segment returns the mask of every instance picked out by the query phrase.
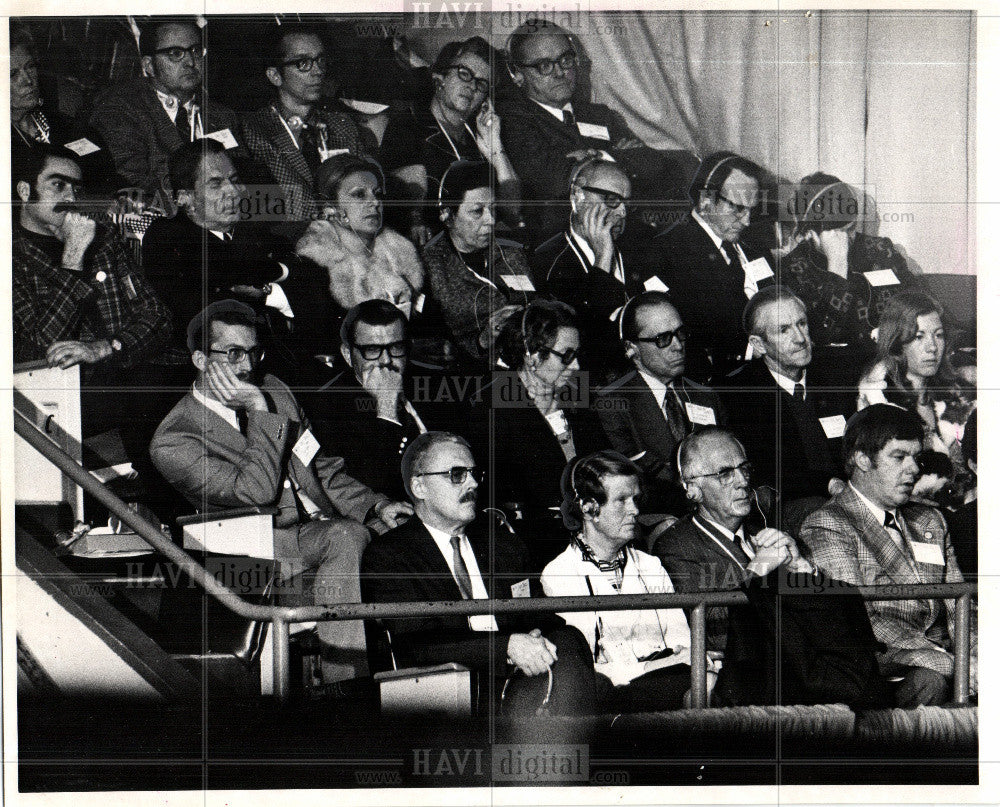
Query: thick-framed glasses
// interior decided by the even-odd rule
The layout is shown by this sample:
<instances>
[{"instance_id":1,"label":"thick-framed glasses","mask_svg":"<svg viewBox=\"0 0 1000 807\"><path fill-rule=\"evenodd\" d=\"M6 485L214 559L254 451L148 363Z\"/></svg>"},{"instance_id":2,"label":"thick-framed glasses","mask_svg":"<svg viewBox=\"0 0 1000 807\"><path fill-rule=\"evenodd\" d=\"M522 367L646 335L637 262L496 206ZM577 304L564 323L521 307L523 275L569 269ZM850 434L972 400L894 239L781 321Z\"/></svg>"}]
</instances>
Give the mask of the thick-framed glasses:
<instances>
[{"instance_id":1,"label":"thick-framed glasses","mask_svg":"<svg viewBox=\"0 0 1000 807\"><path fill-rule=\"evenodd\" d=\"M157 49L154 54L164 56L170 63L178 63L182 62L185 56L190 56L193 60L198 61L204 59L207 54L207 49L201 45L194 45L187 48L176 46Z\"/></svg>"},{"instance_id":2,"label":"thick-framed glasses","mask_svg":"<svg viewBox=\"0 0 1000 807\"><path fill-rule=\"evenodd\" d=\"M453 65L448 68L448 70L454 71L460 80L464 83L474 83L477 91L483 94L489 93L490 83L487 79L479 78L470 70L466 67L461 65Z\"/></svg>"},{"instance_id":3,"label":"thick-framed glasses","mask_svg":"<svg viewBox=\"0 0 1000 807\"><path fill-rule=\"evenodd\" d=\"M484 474L483 470L475 467L459 466L455 466L447 470L430 472L422 472L414 475L417 476L447 476L452 485L462 485L470 475L477 484L483 482Z\"/></svg>"},{"instance_id":4,"label":"thick-framed glasses","mask_svg":"<svg viewBox=\"0 0 1000 807\"><path fill-rule=\"evenodd\" d=\"M379 359L385 351L391 358L401 358L407 355L409 346L407 339L390 343L379 343L357 344L353 347L359 351L361 355L365 360L372 361Z\"/></svg>"},{"instance_id":5,"label":"thick-framed glasses","mask_svg":"<svg viewBox=\"0 0 1000 807\"><path fill-rule=\"evenodd\" d=\"M717 193L717 198L727 204L737 216L741 217L745 215L749 216L755 205L751 205L749 206L740 204L732 200L720 193Z\"/></svg>"},{"instance_id":6,"label":"thick-framed glasses","mask_svg":"<svg viewBox=\"0 0 1000 807\"><path fill-rule=\"evenodd\" d=\"M654 344L659 349L664 349L670 346L676 338L679 345L683 346L686 342L689 336L689 329L683 325L674 330L668 330L651 337L638 337L632 340L634 342Z\"/></svg>"},{"instance_id":7,"label":"thick-framed glasses","mask_svg":"<svg viewBox=\"0 0 1000 807\"><path fill-rule=\"evenodd\" d=\"M699 474L687 477L688 480L700 478L712 477L717 478L720 483L727 486L732 485L736 478L737 471L741 474L745 480L749 481L752 473L752 464L748 461L734 467L725 467L714 473Z\"/></svg>"},{"instance_id":8,"label":"thick-framed glasses","mask_svg":"<svg viewBox=\"0 0 1000 807\"><path fill-rule=\"evenodd\" d=\"M327 70L328 58L325 54L313 57L304 56L289 60L281 64L282 67L294 67L299 73L309 73L314 65L318 67L323 73Z\"/></svg>"},{"instance_id":9,"label":"thick-framed glasses","mask_svg":"<svg viewBox=\"0 0 1000 807\"><path fill-rule=\"evenodd\" d=\"M578 357L579 353L578 348L570 348L563 352L556 351L552 348L546 348L540 348L546 353L554 355L559 358L564 366L568 366Z\"/></svg>"},{"instance_id":10,"label":"thick-framed glasses","mask_svg":"<svg viewBox=\"0 0 1000 807\"><path fill-rule=\"evenodd\" d=\"M218 349L210 349L207 353L214 354L221 354L226 356L229 363L233 365L237 365L249 358L251 364L255 365L261 361L265 353L264 348L258 346L247 349L239 347L232 347L224 350Z\"/></svg>"},{"instance_id":11,"label":"thick-framed glasses","mask_svg":"<svg viewBox=\"0 0 1000 807\"><path fill-rule=\"evenodd\" d=\"M567 71L578 66L578 58L576 53L572 51L566 51L555 59L541 59L532 63L522 64L521 67L533 69L542 76L547 76L551 74L557 64L561 70Z\"/></svg>"},{"instance_id":12,"label":"thick-framed glasses","mask_svg":"<svg viewBox=\"0 0 1000 807\"><path fill-rule=\"evenodd\" d=\"M611 191L593 186L581 185L581 189L599 196L608 209L614 210L628 203L629 199Z\"/></svg>"}]
</instances>

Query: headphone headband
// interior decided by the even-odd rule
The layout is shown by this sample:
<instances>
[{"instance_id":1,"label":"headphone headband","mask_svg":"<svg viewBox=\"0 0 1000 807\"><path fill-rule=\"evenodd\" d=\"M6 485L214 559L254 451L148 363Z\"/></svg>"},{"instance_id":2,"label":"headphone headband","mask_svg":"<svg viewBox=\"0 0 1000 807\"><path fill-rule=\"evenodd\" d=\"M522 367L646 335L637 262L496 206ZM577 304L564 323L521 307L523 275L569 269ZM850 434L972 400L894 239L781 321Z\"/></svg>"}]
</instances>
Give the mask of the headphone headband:
<instances>
[{"instance_id":1,"label":"headphone headband","mask_svg":"<svg viewBox=\"0 0 1000 807\"><path fill-rule=\"evenodd\" d=\"M718 169L728 161L738 159L738 155L732 154L721 159L712 168L704 181L704 188L707 189L713 176Z\"/></svg>"},{"instance_id":2,"label":"headphone headband","mask_svg":"<svg viewBox=\"0 0 1000 807\"><path fill-rule=\"evenodd\" d=\"M803 210L802 217L803 217L802 221L804 222L811 208L821 196L827 192L830 189L839 185L847 185L842 181L838 180L837 182L831 183L821 188L812 198Z\"/></svg>"},{"instance_id":3,"label":"headphone headband","mask_svg":"<svg viewBox=\"0 0 1000 807\"><path fill-rule=\"evenodd\" d=\"M636 295L632 297L629 297L621 308L619 315L618 329L620 341L625 341L623 333L624 321L629 307L636 298L641 295Z\"/></svg>"}]
</instances>

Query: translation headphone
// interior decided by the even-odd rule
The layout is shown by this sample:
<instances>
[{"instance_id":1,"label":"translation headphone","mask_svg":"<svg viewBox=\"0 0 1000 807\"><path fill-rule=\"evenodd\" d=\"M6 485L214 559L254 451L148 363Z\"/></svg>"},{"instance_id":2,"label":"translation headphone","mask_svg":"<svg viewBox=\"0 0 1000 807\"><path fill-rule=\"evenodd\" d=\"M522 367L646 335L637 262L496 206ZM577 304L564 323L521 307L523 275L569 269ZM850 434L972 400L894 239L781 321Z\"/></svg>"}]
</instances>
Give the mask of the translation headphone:
<instances>
[{"instance_id":1,"label":"translation headphone","mask_svg":"<svg viewBox=\"0 0 1000 807\"><path fill-rule=\"evenodd\" d=\"M738 155L732 154L722 158L716 163L709 172L704 181L703 185L703 189L707 189L710 185L711 180L717 170L723 166L727 162L733 160L738 159Z\"/></svg>"},{"instance_id":2,"label":"translation headphone","mask_svg":"<svg viewBox=\"0 0 1000 807\"><path fill-rule=\"evenodd\" d=\"M577 491L575 480L575 475L578 467L587 460L584 459L574 462L570 470L570 475L569 479L571 491L575 501L583 514L595 518L599 517L601 509L601 504L592 498L584 500Z\"/></svg>"},{"instance_id":3,"label":"translation headphone","mask_svg":"<svg viewBox=\"0 0 1000 807\"><path fill-rule=\"evenodd\" d=\"M618 323L619 341L625 341L624 339L623 330L624 322L627 312L635 299L641 295L636 295L632 297L629 297L621 308L619 314Z\"/></svg>"}]
</instances>

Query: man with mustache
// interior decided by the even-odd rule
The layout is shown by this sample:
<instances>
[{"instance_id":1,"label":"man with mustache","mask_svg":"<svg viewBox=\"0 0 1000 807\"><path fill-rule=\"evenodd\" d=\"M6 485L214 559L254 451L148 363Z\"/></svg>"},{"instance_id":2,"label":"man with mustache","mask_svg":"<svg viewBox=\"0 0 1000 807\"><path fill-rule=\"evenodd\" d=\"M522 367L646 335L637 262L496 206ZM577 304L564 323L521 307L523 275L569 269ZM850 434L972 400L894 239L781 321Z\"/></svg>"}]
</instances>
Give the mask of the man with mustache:
<instances>
[{"instance_id":1,"label":"man with mustache","mask_svg":"<svg viewBox=\"0 0 1000 807\"><path fill-rule=\"evenodd\" d=\"M794 534L805 515L842 487L839 455L846 421L856 408L852 390L830 384L811 367L812 347L806 310L801 300L782 286L769 286L756 293L744 309L743 322L755 358L721 380L719 389L732 429L746 447L748 456L755 469L757 482L777 489L781 504L780 522L783 528Z\"/></svg>"},{"instance_id":2,"label":"man with mustache","mask_svg":"<svg viewBox=\"0 0 1000 807\"><path fill-rule=\"evenodd\" d=\"M875 585L962 582L945 521L938 509L909 502L919 468L915 459L922 448L923 426L914 413L886 404L875 404L854 415L844 437L844 460L850 475L848 486L805 520L800 535L808 556L822 572L854 585ZM953 600L868 601L866 603L875 635L885 646L878 658L884 674L901 678L896 694L897 705L908 707L946 702L954 670L955 613ZM976 690L977 633L971 632L972 665L972 691Z\"/></svg>"},{"instance_id":3,"label":"man with mustache","mask_svg":"<svg viewBox=\"0 0 1000 807\"><path fill-rule=\"evenodd\" d=\"M467 440L452 433L430 431L413 440L400 463L403 482L414 504L416 517L371 542L362 558L362 590L365 602L401 602L532 597L527 548L508 528L477 522L477 493L481 477ZM385 620L395 661L401 667L457 662L486 677L493 670L499 685L510 675L508 698L519 699L525 691L540 688L536 706L544 700L553 714L586 713L593 710L594 686L592 658L582 635L551 614L491 614L477 616L431 616ZM544 698L549 672L552 677L551 697Z\"/></svg>"},{"instance_id":4,"label":"man with mustache","mask_svg":"<svg viewBox=\"0 0 1000 807\"><path fill-rule=\"evenodd\" d=\"M390 527L413 510L407 503L393 502L345 474L343 459L318 453L318 444L291 390L273 375L258 377L257 368L263 352L258 343L255 311L234 299L213 303L192 320L187 329L188 347L198 374L192 388L159 425L149 449L155 467L195 507L207 511L250 506L276 506L280 512L274 517L274 558L289 565L285 572L316 569L315 603L359 602L358 570L361 553L370 538L366 523L380 520ZM323 678L329 682L367 673L363 629L360 622L320 622L317 633L324 646Z\"/></svg>"}]
</instances>

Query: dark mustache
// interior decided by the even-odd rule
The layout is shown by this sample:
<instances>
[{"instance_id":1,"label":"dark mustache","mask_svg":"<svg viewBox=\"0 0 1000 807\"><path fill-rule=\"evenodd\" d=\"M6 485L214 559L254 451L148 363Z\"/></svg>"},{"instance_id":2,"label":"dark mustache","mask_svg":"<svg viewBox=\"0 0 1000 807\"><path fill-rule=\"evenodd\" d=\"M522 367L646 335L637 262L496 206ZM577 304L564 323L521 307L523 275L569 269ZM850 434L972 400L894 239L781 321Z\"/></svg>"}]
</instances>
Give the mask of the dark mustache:
<instances>
[{"instance_id":1,"label":"dark mustache","mask_svg":"<svg viewBox=\"0 0 1000 807\"><path fill-rule=\"evenodd\" d=\"M476 501L477 495L475 490L471 490L464 494L460 498L460 503L466 503L470 502L474 503Z\"/></svg>"}]
</instances>

